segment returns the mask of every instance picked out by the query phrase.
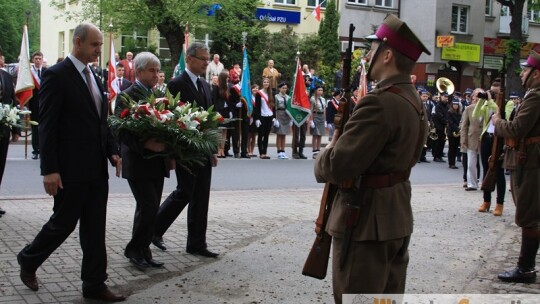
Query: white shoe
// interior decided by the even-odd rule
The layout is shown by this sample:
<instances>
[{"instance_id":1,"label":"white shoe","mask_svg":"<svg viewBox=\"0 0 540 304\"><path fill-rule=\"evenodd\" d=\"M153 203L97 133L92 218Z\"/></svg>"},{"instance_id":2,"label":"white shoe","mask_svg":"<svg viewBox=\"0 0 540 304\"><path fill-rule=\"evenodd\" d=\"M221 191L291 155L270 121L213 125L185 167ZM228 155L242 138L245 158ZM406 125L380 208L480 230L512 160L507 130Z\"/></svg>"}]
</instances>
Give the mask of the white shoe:
<instances>
[{"instance_id":1,"label":"white shoe","mask_svg":"<svg viewBox=\"0 0 540 304\"><path fill-rule=\"evenodd\" d=\"M284 159L284 156L282 152L279 152L278 155L278 159Z\"/></svg>"},{"instance_id":2,"label":"white shoe","mask_svg":"<svg viewBox=\"0 0 540 304\"><path fill-rule=\"evenodd\" d=\"M283 151L282 153L283 159L289 159L289 158Z\"/></svg>"}]
</instances>

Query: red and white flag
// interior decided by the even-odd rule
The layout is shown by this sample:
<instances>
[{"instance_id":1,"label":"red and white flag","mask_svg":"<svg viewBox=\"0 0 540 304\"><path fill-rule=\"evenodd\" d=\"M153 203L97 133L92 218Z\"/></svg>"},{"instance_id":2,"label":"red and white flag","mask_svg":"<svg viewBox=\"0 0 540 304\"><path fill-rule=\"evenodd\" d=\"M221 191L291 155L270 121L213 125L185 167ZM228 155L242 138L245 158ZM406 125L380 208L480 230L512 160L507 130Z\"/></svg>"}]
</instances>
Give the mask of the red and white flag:
<instances>
[{"instance_id":1,"label":"red and white flag","mask_svg":"<svg viewBox=\"0 0 540 304\"><path fill-rule=\"evenodd\" d=\"M317 0L317 4L315 8L312 13L312 14L316 20L320 22L321 18L321 5L327 0L323 0L323 1L319 3L319 0Z\"/></svg>"},{"instance_id":2,"label":"red and white flag","mask_svg":"<svg viewBox=\"0 0 540 304\"><path fill-rule=\"evenodd\" d=\"M116 63L115 56L115 51L111 32L110 37L110 55L108 69L108 78L107 85L109 93L109 103L114 100L117 95L120 91L120 89L117 84L118 83L114 81L116 78L116 70L115 72L117 61Z\"/></svg>"},{"instance_id":3,"label":"red and white flag","mask_svg":"<svg viewBox=\"0 0 540 304\"><path fill-rule=\"evenodd\" d=\"M362 59L361 62L362 69L359 81L359 86L358 99L360 99L366 95L367 95L368 91L367 80L367 76L365 64L366 63L365 59Z\"/></svg>"},{"instance_id":4,"label":"red and white flag","mask_svg":"<svg viewBox=\"0 0 540 304\"><path fill-rule=\"evenodd\" d=\"M29 45L27 27L28 26L24 25L20 53L19 58L18 71L17 84L16 82L15 92L16 96L19 101L21 108L24 106L33 95L33 90L35 87L34 79L31 70L29 55Z\"/></svg>"}]
</instances>

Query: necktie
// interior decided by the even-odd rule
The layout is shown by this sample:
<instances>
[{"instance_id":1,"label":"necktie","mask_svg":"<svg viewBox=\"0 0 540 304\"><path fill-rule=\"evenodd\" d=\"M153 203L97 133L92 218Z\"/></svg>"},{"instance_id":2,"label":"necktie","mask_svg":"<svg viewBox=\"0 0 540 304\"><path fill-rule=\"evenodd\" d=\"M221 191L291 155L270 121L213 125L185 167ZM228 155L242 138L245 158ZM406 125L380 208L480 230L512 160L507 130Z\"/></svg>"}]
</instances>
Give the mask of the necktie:
<instances>
[{"instance_id":1,"label":"necktie","mask_svg":"<svg viewBox=\"0 0 540 304\"><path fill-rule=\"evenodd\" d=\"M85 74L87 84L94 101L98 114L99 117L101 117L101 106L102 102L101 98L101 94L98 89L94 84L94 83L91 78L92 76L88 67L85 67L83 71Z\"/></svg>"},{"instance_id":2,"label":"necktie","mask_svg":"<svg viewBox=\"0 0 540 304\"><path fill-rule=\"evenodd\" d=\"M121 90L122 84L122 79L118 79L118 86L119 90Z\"/></svg>"},{"instance_id":3,"label":"necktie","mask_svg":"<svg viewBox=\"0 0 540 304\"><path fill-rule=\"evenodd\" d=\"M198 91L201 95L203 100L203 104L199 106L207 107L207 101L205 92L203 87L202 82L200 78L198 78L197 81L197 87Z\"/></svg>"},{"instance_id":4,"label":"necktie","mask_svg":"<svg viewBox=\"0 0 540 304\"><path fill-rule=\"evenodd\" d=\"M38 78L41 79L41 70L39 69L37 69Z\"/></svg>"}]
</instances>

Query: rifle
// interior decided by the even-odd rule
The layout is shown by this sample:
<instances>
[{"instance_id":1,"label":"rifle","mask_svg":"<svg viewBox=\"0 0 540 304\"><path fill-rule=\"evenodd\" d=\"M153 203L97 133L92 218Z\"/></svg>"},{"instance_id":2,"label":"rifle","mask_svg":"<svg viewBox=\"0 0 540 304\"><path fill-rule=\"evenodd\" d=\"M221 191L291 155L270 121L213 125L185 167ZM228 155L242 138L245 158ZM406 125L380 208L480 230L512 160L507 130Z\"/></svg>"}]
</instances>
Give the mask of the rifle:
<instances>
[{"instance_id":1,"label":"rifle","mask_svg":"<svg viewBox=\"0 0 540 304\"><path fill-rule=\"evenodd\" d=\"M500 139L496 136L494 136L493 139L491 155L489 156L488 163L488 170L484 178L481 186L481 190L491 192L495 190L497 178L497 175L500 171L501 164L500 159L502 159L504 155L503 151L504 139ZM503 57L503 63L501 73L501 87L500 91L497 95L496 103L499 111L500 117L504 119L505 115L504 109L505 87L505 76L506 72L505 68L506 58L506 54Z\"/></svg>"},{"instance_id":2,"label":"rifle","mask_svg":"<svg viewBox=\"0 0 540 304\"><path fill-rule=\"evenodd\" d=\"M333 201L339 186L328 182L325 185L322 196L319 213L315 226L316 237L303 268L302 273L304 275L323 280L326 276L330 253L332 238L325 230L326 226L331 210ZM349 45L346 51L343 67L342 87L345 93L339 103L338 112L335 116L334 121L335 127L338 132L336 138L341 134L345 125L349 118L351 110L351 89L350 84L352 43L353 33L355 29L354 25L350 23L348 40Z\"/></svg>"}]
</instances>

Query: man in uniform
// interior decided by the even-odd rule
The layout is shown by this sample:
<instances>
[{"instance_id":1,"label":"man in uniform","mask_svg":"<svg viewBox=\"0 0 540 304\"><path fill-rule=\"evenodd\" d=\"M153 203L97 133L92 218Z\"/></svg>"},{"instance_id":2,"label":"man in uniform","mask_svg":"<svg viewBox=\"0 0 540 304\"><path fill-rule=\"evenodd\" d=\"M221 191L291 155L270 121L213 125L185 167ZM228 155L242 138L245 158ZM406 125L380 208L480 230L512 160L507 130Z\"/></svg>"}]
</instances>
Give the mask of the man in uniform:
<instances>
[{"instance_id":1,"label":"man in uniform","mask_svg":"<svg viewBox=\"0 0 540 304\"><path fill-rule=\"evenodd\" d=\"M329 182L340 186L334 201L326 229L333 238L333 290L336 303L342 303L342 294L359 294L404 293L408 259L408 246L413 226L411 199L410 171L420 157L427 134L427 118L420 98L410 80L410 74L422 52L430 53L406 24L394 15L389 14L375 34L366 38L373 41L371 50L368 56L370 60L368 79L377 81L377 87L356 105L342 135L335 134L333 140L317 158L315 166L315 177L320 182ZM354 221L349 215L356 215Z\"/></svg>"},{"instance_id":2,"label":"man in uniform","mask_svg":"<svg viewBox=\"0 0 540 304\"><path fill-rule=\"evenodd\" d=\"M540 114L540 54L533 49L524 65L520 76L524 87L528 90L513 120L509 121L503 120L497 112L492 117L492 121L495 126L495 135L507 138L505 143L508 148L505 153L505 168L511 170L511 188L516 208L515 223L522 228L522 238L520 254L516 268L499 274L498 279L508 282L534 283L536 279L535 261L540 241L540 151L540 122L538 118Z\"/></svg>"}]
</instances>

